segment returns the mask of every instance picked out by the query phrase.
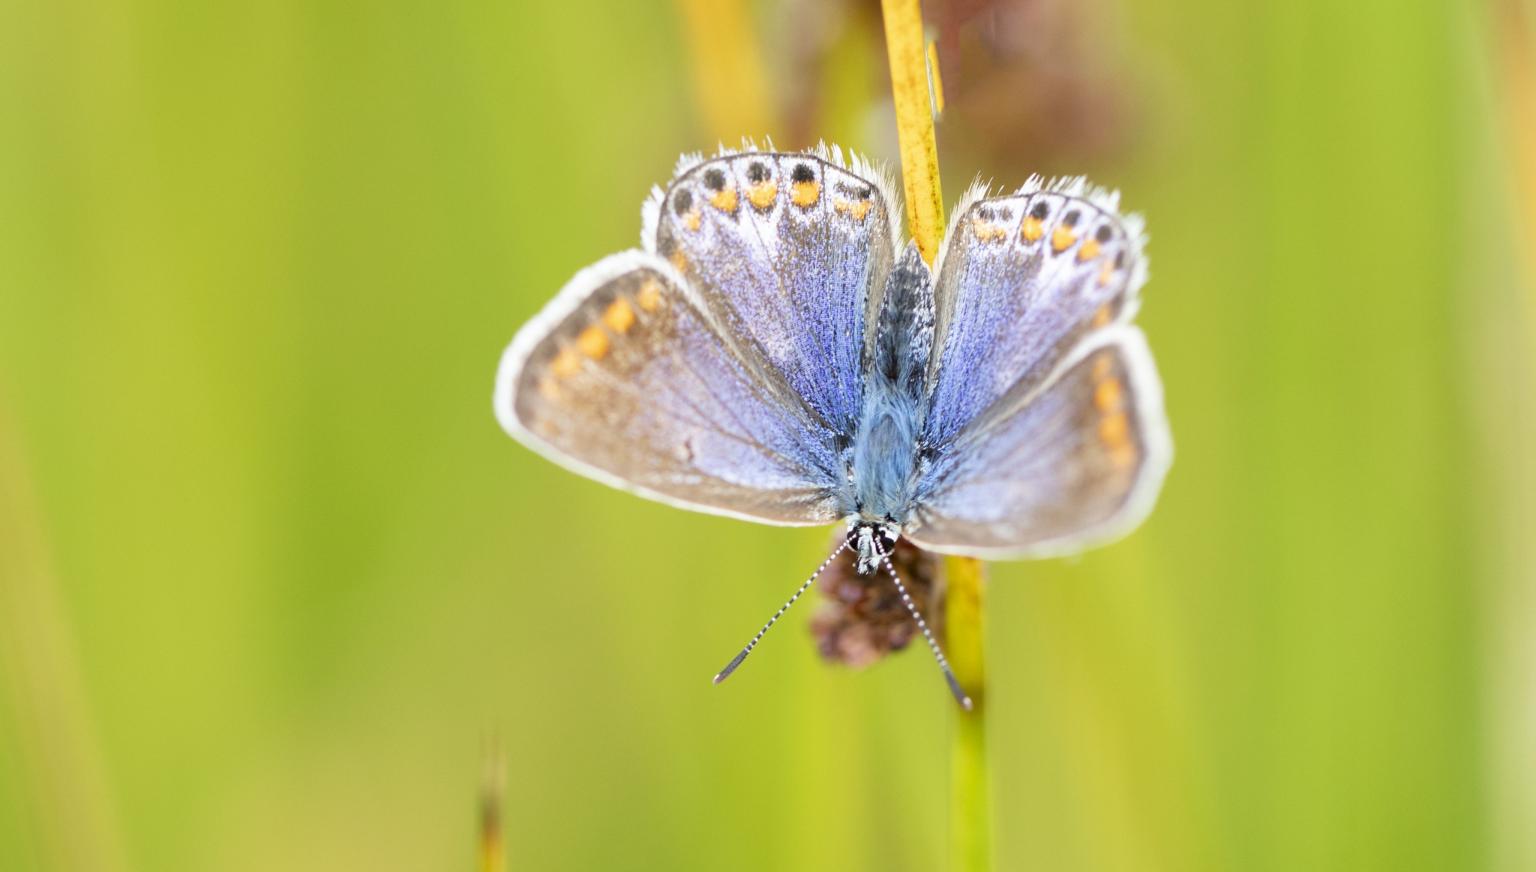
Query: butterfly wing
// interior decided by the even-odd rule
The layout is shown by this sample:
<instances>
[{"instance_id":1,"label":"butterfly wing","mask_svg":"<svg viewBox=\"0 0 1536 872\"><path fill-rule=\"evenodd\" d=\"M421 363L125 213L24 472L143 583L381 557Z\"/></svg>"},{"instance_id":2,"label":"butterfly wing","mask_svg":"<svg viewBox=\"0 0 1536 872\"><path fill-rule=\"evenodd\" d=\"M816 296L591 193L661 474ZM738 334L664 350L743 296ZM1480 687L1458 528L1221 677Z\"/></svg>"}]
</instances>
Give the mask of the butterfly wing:
<instances>
[{"instance_id":1,"label":"butterfly wing","mask_svg":"<svg viewBox=\"0 0 1536 872\"><path fill-rule=\"evenodd\" d=\"M746 153L730 154L683 167L668 189L648 206L649 244L685 277L713 318L777 371L833 435L852 434L861 405L863 366L871 351L883 282L893 263L896 220L883 176L854 157L846 169L838 152L796 154Z\"/></svg>"},{"instance_id":2,"label":"butterfly wing","mask_svg":"<svg viewBox=\"0 0 1536 872\"><path fill-rule=\"evenodd\" d=\"M943 447L1011 392L1016 397L1033 390L1090 331L1134 317L1138 291L1144 280L1139 222L1118 216L1113 196L1087 192L1081 181L1012 196L980 200L958 211L936 269L934 353L929 370L930 400L923 433L926 444Z\"/></svg>"},{"instance_id":3,"label":"butterfly wing","mask_svg":"<svg viewBox=\"0 0 1536 872\"><path fill-rule=\"evenodd\" d=\"M1140 523L1153 504L1171 459L1171 444L1163 412L1160 383L1141 331L1122 324L1093 334L1028 398L989 418L985 426L966 430L949 451L937 456L924 480L909 538L930 550L994 557L1047 556L1070 552L1123 535Z\"/></svg>"},{"instance_id":4,"label":"butterfly wing","mask_svg":"<svg viewBox=\"0 0 1536 872\"><path fill-rule=\"evenodd\" d=\"M579 273L539 315L519 332L503 356L493 397L498 419L509 433L552 460L599 481L681 507L776 524L822 524L837 519L827 494L836 481L831 439L781 377L731 340L669 263L653 254L636 251L612 256Z\"/></svg>"},{"instance_id":5,"label":"butterfly wing","mask_svg":"<svg viewBox=\"0 0 1536 872\"><path fill-rule=\"evenodd\" d=\"M1129 325L1145 275L1139 224L1118 216L1113 198L1074 183L978 202L959 213L938 269L935 352L930 367L930 401L922 429L931 460L919 479L909 536L929 549L995 556L1040 556L1070 551L1126 533L1149 512L1172 456L1158 375L1140 331Z\"/></svg>"}]
</instances>

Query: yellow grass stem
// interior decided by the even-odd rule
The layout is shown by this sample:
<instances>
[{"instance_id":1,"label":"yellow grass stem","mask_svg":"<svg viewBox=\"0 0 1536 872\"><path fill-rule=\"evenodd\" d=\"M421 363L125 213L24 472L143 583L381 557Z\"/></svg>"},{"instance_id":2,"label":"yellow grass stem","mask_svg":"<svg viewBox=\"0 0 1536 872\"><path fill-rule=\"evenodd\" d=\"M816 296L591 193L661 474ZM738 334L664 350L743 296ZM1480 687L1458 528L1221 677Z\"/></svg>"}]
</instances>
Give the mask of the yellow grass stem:
<instances>
[{"instance_id":1,"label":"yellow grass stem","mask_svg":"<svg viewBox=\"0 0 1536 872\"><path fill-rule=\"evenodd\" d=\"M958 709L951 753L950 851L953 872L982 872L992 869L991 793L986 728L985 658L984 654L985 572L980 560L952 556L946 559L946 620L945 643L953 670L974 704L970 713ZM944 219L934 123L934 102L942 100L936 75L931 92L928 65L934 58L926 46L919 0L882 0L882 5L901 158L909 232L931 266L943 241Z\"/></svg>"},{"instance_id":2,"label":"yellow grass stem","mask_svg":"<svg viewBox=\"0 0 1536 872\"><path fill-rule=\"evenodd\" d=\"M899 143L909 230L925 260L932 265L942 238L944 223L932 105L927 70L924 34L919 0L882 0L882 7Z\"/></svg>"}]
</instances>

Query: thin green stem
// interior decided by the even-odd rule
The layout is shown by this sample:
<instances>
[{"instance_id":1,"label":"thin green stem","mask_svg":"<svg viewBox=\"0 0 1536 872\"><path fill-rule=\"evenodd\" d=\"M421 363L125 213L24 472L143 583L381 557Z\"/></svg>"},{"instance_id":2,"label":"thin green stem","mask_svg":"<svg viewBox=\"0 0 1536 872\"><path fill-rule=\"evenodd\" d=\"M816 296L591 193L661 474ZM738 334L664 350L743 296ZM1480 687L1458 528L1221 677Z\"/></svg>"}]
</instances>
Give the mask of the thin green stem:
<instances>
[{"instance_id":1,"label":"thin green stem","mask_svg":"<svg viewBox=\"0 0 1536 872\"><path fill-rule=\"evenodd\" d=\"M946 560L946 618L945 643L951 667L974 705L969 713L957 707L951 758L950 849L953 872L985 872L992 869L992 821L990 772L987 744L984 640L985 569L979 560L953 556ZM930 91L920 0L882 0L882 5L900 149L909 230L925 260L932 264L942 241L944 226L943 208L931 98L937 95L937 80Z\"/></svg>"},{"instance_id":2,"label":"thin green stem","mask_svg":"<svg viewBox=\"0 0 1536 872\"><path fill-rule=\"evenodd\" d=\"M986 718L987 708L984 647L986 578L983 563L972 558L950 557L945 560L946 592L946 643L951 667L973 703L971 711L958 710L951 751L951 796L950 811L951 869L957 872L982 872L992 869L992 829L991 790Z\"/></svg>"}]
</instances>

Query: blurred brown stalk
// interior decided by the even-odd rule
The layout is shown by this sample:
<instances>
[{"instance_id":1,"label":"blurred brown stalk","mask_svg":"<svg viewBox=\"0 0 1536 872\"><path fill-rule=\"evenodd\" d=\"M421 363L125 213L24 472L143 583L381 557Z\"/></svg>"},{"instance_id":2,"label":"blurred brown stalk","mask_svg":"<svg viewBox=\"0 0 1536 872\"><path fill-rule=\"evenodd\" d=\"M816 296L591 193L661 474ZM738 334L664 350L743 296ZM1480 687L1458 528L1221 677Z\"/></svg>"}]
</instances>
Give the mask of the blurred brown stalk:
<instances>
[{"instance_id":1,"label":"blurred brown stalk","mask_svg":"<svg viewBox=\"0 0 1536 872\"><path fill-rule=\"evenodd\" d=\"M690 50L695 96L707 134L731 145L744 136L761 137L778 130L776 109L769 88L751 20L751 11L742 0L678 0L677 5L685 27Z\"/></svg>"},{"instance_id":2,"label":"blurred brown stalk","mask_svg":"<svg viewBox=\"0 0 1536 872\"><path fill-rule=\"evenodd\" d=\"M506 782L505 773L505 755L499 740L491 739L486 744L484 754L479 813L480 817L480 872L500 872L507 868L503 824L503 808Z\"/></svg>"}]
</instances>

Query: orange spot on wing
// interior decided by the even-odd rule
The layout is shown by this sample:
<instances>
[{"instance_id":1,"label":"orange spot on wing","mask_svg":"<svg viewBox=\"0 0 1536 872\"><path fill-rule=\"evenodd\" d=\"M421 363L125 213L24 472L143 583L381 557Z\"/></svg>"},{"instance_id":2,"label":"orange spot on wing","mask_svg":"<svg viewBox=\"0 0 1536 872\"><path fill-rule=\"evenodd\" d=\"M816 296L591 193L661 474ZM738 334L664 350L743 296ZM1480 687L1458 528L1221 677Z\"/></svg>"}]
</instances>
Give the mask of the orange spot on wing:
<instances>
[{"instance_id":1,"label":"orange spot on wing","mask_svg":"<svg viewBox=\"0 0 1536 872\"><path fill-rule=\"evenodd\" d=\"M756 209L766 210L771 207L776 198L778 190L777 183L770 181L750 185L748 192L748 200Z\"/></svg>"},{"instance_id":2,"label":"orange spot on wing","mask_svg":"<svg viewBox=\"0 0 1536 872\"><path fill-rule=\"evenodd\" d=\"M663 302L660 282L653 278L648 278L641 287L636 296L636 301L642 310L648 312L655 312Z\"/></svg>"},{"instance_id":3,"label":"orange spot on wing","mask_svg":"<svg viewBox=\"0 0 1536 872\"><path fill-rule=\"evenodd\" d=\"M737 190L733 187L718 191L710 197L710 202L713 207L728 214L734 214L738 207L739 201Z\"/></svg>"},{"instance_id":4,"label":"orange spot on wing","mask_svg":"<svg viewBox=\"0 0 1536 872\"><path fill-rule=\"evenodd\" d=\"M1058 253L1063 251L1072 246L1076 241L1076 237L1072 230L1065 225L1059 225L1052 234L1051 243L1053 250Z\"/></svg>"},{"instance_id":5,"label":"orange spot on wing","mask_svg":"<svg viewBox=\"0 0 1536 872\"><path fill-rule=\"evenodd\" d=\"M1100 287L1107 286L1112 279L1115 271L1114 265L1112 260L1106 260L1100 270L1097 278L1097 282Z\"/></svg>"},{"instance_id":6,"label":"orange spot on wing","mask_svg":"<svg viewBox=\"0 0 1536 872\"><path fill-rule=\"evenodd\" d=\"M701 225L701 212L696 208L687 212L682 219L684 226L690 231L698 231Z\"/></svg>"},{"instance_id":7,"label":"orange spot on wing","mask_svg":"<svg viewBox=\"0 0 1536 872\"><path fill-rule=\"evenodd\" d=\"M841 214L849 215L856 220L862 222L871 208L871 204L869 200L859 201L853 201L842 199L837 199L834 204L835 210Z\"/></svg>"},{"instance_id":8,"label":"orange spot on wing","mask_svg":"<svg viewBox=\"0 0 1536 872\"><path fill-rule=\"evenodd\" d=\"M599 325L592 325L583 330L577 337L576 346L584 355L594 360L600 359L609 351L610 343L607 333Z\"/></svg>"},{"instance_id":9,"label":"orange spot on wing","mask_svg":"<svg viewBox=\"0 0 1536 872\"><path fill-rule=\"evenodd\" d=\"M680 248L674 250L669 256L670 263L680 272L686 271L688 265L688 261L686 256Z\"/></svg>"},{"instance_id":10,"label":"orange spot on wing","mask_svg":"<svg viewBox=\"0 0 1536 872\"><path fill-rule=\"evenodd\" d=\"M550 367L555 376L562 378L572 376L580 370L581 360L576 350L571 347L565 347L551 361Z\"/></svg>"},{"instance_id":11,"label":"orange spot on wing","mask_svg":"<svg viewBox=\"0 0 1536 872\"><path fill-rule=\"evenodd\" d=\"M1091 323L1094 328L1098 328L1108 325L1113 316L1112 308L1108 303L1096 310Z\"/></svg>"},{"instance_id":12,"label":"orange spot on wing","mask_svg":"<svg viewBox=\"0 0 1536 872\"><path fill-rule=\"evenodd\" d=\"M1094 392L1094 404L1101 412L1108 413L1121 411L1124 399L1124 391L1119 380L1114 378L1107 378L1097 385Z\"/></svg>"},{"instance_id":13,"label":"orange spot on wing","mask_svg":"<svg viewBox=\"0 0 1536 872\"><path fill-rule=\"evenodd\" d=\"M1126 415L1122 410L1103 417L1099 424L1099 435L1101 440L1112 452L1129 443L1129 422Z\"/></svg>"},{"instance_id":14,"label":"orange spot on wing","mask_svg":"<svg viewBox=\"0 0 1536 872\"><path fill-rule=\"evenodd\" d=\"M1080 262L1086 262L1098 256L1100 252L1100 244L1095 240L1088 240L1080 249L1077 256Z\"/></svg>"},{"instance_id":15,"label":"orange spot on wing","mask_svg":"<svg viewBox=\"0 0 1536 872\"><path fill-rule=\"evenodd\" d=\"M626 299L618 298L611 303L605 311L602 317L603 323L616 334L622 335L632 327L636 319L635 312Z\"/></svg>"},{"instance_id":16,"label":"orange spot on wing","mask_svg":"<svg viewBox=\"0 0 1536 872\"><path fill-rule=\"evenodd\" d=\"M972 219L972 233L982 242L1000 242L1006 238L1007 232L1004 228L984 221L980 219Z\"/></svg>"},{"instance_id":17,"label":"orange spot on wing","mask_svg":"<svg viewBox=\"0 0 1536 872\"><path fill-rule=\"evenodd\" d=\"M1043 225L1040 219L1030 216L1025 219L1021 227L1021 237L1028 242L1036 242L1043 236L1044 232Z\"/></svg>"},{"instance_id":18,"label":"orange spot on wing","mask_svg":"<svg viewBox=\"0 0 1536 872\"><path fill-rule=\"evenodd\" d=\"M792 186L791 200L796 206L807 208L816 203L820 195L820 184L815 181L807 181L803 182L794 182Z\"/></svg>"}]
</instances>

